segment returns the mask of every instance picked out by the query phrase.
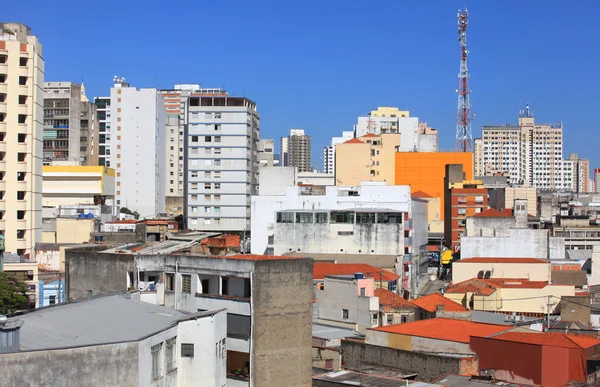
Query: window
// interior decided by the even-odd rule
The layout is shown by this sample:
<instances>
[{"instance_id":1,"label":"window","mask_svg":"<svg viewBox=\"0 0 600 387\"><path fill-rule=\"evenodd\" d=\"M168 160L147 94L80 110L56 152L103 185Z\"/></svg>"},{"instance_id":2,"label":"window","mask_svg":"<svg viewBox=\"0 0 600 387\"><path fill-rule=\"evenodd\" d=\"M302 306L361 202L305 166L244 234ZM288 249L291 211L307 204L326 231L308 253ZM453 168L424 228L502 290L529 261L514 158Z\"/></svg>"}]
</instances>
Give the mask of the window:
<instances>
[{"instance_id":1,"label":"window","mask_svg":"<svg viewBox=\"0 0 600 387\"><path fill-rule=\"evenodd\" d=\"M342 317L343 319L347 319L349 318L348 313L348 309L342 309Z\"/></svg>"},{"instance_id":2,"label":"window","mask_svg":"<svg viewBox=\"0 0 600 387\"><path fill-rule=\"evenodd\" d=\"M205 136L205 142L212 142L212 137L210 136Z\"/></svg>"},{"instance_id":3,"label":"window","mask_svg":"<svg viewBox=\"0 0 600 387\"><path fill-rule=\"evenodd\" d=\"M191 275L182 275L182 282L181 289L182 293L191 294Z\"/></svg>"},{"instance_id":4,"label":"window","mask_svg":"<svg viewBox=\"0 0 600 387\"><path fill-rule=\"evenodd\" d=\"M377 223L386 224L398 224L402 223L402 213L377 213Z\"/></svg>"},{"instance_id":5,"label":"window","mask_svg":"<svg viewBox=\"0 0 600 387\"><path fill-rule=\"evenodd\" d=\"M318 223L327 223L327 213L323 212L324 213L316 213L315 216L315 222Z\"/></svg>"},{"instance_id":6,"label":"window","mask_svg":"<svg viewBox=\"0 0 600 387\"><path fill-rule=\"evenodd\" d=\"M53 305L56 304L56 295L50 295L49 298L49 305Z\"/></svg>"},{"instance_id":7,"label":"window","mask_svg":"<svg viewBox=\"0 0 600 387\"><path fill-rule=\"evenodd\" d=\"M221 197L221 195L214 195L214 200L216 201L220 201Z\"/></svg>"},{"instance_id":8,"label":"window","mask_svg":"<svg viewBox=\"0 0 600 387\"><path fill-rule=\"evenodd\" d=\"M392 325L394 323L393 318L393 314L388 314L387 317L387 325Z\"/></svg>"},{"instance_id":9,"label":"window","mask_svg":"<svg viewBox=\"0 0 600 387\"><path fill-rule=\"evenodd\" d=\"M181 357L194 357L194 344L181 343Z\"/></svg>"},{"instance_id":10,"label":"window","mask_svg":"<svg viewBox=\"0 0 600 387\"><path fill-rule=\"evenodd\" d=\"M22 114L19 114L18 117L18 123L21 124L25 124L26 122L26 120L27 116Z\"/></svg>"},{"instance_id":11,"label":"window","mask_svg":"<svg viewBox=\"0 0 600 387\"><path fill-rule=\"evenodd\" d=\"M204 294L209 294L209 288L210 282L208 279L204 279L202 280L201 281L202 290L201 293Z\"/></svg>"},{"instance_id":12,"label":"window","mask_svg":"<svg viewBox=\"0 0 600 387\"><path fill-rule=\"evenodd\" d=\"M215 142L221 142L221 136L215 136Z\"/></svg>"},{"instance_id":13,"label":"window","mask_svg":"<svg viewBox=\"0 0 600 387\"><path fill-rule=\"evenodd\" d=\"M176 342L176 337L169 338L171 339L166 340L166 368L167 372L170 372L176 369L176 358L175 354Z\"/></svg>"},{"instance_id":14,"label":"window","mask_svg":"<svg viewBox=\"0 0 600 387\"><path fill-rule=\"evenodd\" d=\"M26 104L27 100L27 96L25 95L19 95L18 103L22 105L25 104Z\"/></svg>"},{"instance_id":15,"label":"window","mask_svg":"<svg viewBox=\"0 0 600 387\"><path fill-rule=\"evenodd\" d=\"M298 212L300 213L296 213L296 223L312 223L313 215L312 213L302 213Z\"/></svg>"},{"instance_id":16,"label":"window","mask_svg":"<svg viewBox=\"0 0 600 387\"><path fill-rule=\"evenodd\" d=\"M356 222L360 224L374 224L375 222L375 213L357 213L356 216Z\"/></svg>"},{"instance_id":17,"label":"window","mask_svg":"<svg viewBox=\"0 0 600 387\"><path fill-rule=\"evenodd\" d=\"M352 231L338 231L338 235L341 236L350 236L354 235L354 232Z\"/></svg>"},{"instance_id":18,"label":"window","mask_svg":"<svg viewBox=\"0 0 600 387\"><path fill-rule=\"evenodd\" d=\"M219 183L214 183L214 187L215 189L219 189L221 188L221 184Z\"/></svg>"},{"instance_id":19,"label":"window","mask_svg":"<svg viewBox=\"0 0 600 387\"><path fill-rule=\"evenodd\" d=\"M366 295L366 288L362 287L360 289L360 296L365 297Z\"/></svg>"},{"instance_id":20,"label":"window","mask_svg":"<svg viewBox=\"0 0 600 387\"><path fill-rule=\"evenodd\" d=\"M152 359L152 376L153 380L157 380L160 378L161 370L161 358L162 342L151 347Z\"/></svg>"},{"instance_id":21,"label":"window","mask_svg":"<svg viewBox=\"0 0 600 387\"><path fill-rule=\"evenodd\" d=\"M192 142L198 142L198 136L192 136Z\"/></svg>"},{"instance_id":22,"label":"window","mask_svg":"<svg viewBox=\"0 0 600 387\"><path fill-rule=\"evenodd\" d=\"M221 148L214 148L214 153L218 155L222 154L221 153Z\"/></svg>"},{"instance_id":23,"label":"window","mask_svg":"<svg viewBox=\"0 0 600 387\"><path fill-rule=\"evenodd\" d=\"M18 136L18 142L21 143L25 143L26 141L27 134L23 134L19 133Z\"/></svg>"},{"instance_id":24,"label":"window","mask_svg":"<svg viewBox=\"0 0 600 387\"><path fill-rule=\"evenodd\" d=\"M458 215L466 215L466 208L458 208Z\"/></svg>"},{"instance_id":25,"label":"window","mask_svg":"<svg viewBox=\"0 0 600 387\"><path fill-rule=\"evenodd\" d=\"M205 189L210 190L212 187L211 183L205 183L204 187Z\"/></svg>"},{"instance_id":26,"label":"window","mask_svg":"<svg viewBox=\"0 0 600 387\"><path fill-rule=\"evenodd\" d=\"M222 278L221 283L222 287L222 291L221 294L224 295L228 295L228 279L226 278Z\"/></svg>"},{"instance_id":27,"label":"window","mask_svg":"<svg viewBox=\"0 0 600 387\"><path fill-rule=\"evenodd\" d=\"M483 196L475 196L475 203L483 203Z\"/></svg>"},{"instance_id":28,"label":"window","mask_svg":"<svg viewBox=\"0 0 600 387\"><path fill-rule=\"evenodd\" d=\"M24 200L25 198L25 196L26 192L24 191L17 191L17 200Z\"/></svg>"},{"instance_id":29,"label":"window","mask_svg":"<svg viewBox=\"0 0 600 387\"><path fill-rule=\"evenodd\" d=\"M175 281L174 274L172 273L167 273L166 276L166 283L165 290L168 291L174 291L175 289L174 283Z\"/></svg>"},{"instance_id":30,"label":"window","mask_svg":"<svg viewBox=\"0 0 600 387\"><path fill-rule=\"evenodd\" d=\"M350 212L332 212L330 222L333 223L354 223L354 213Z\"/></svg>"},{"instance_id":31,"label":"window","mask_svg":"<svg viewBox=\"0 0 600 387\"><path fill-rule=\"evenodd\" d=\"M26 176L26 172L17 172L17 180L20 181L24 181Z\"/></svg>"},{"instance_id":32,"label":"window","mask_svg":"<svg viewBox=\"0 0 600 387\"><path fill-rule=\"evenodd\" d=\"M26 84L27 86L27 77L23 76L19 76L19 85L25 86Z\"/></svg>"},{"instance_id":33,"label":"window","mask_svg":"<svg viewBox=\"0 0 600 387\"><path fill-rule=\"evenodd\" d=\"M214 159L214 164L215 166L219 166L221 165L221 161L220 159L216 159L215 161Z\"/></svg>"},{"instance_id":34,"label":"window","mask_svg":"<svg viewBox=\"0 0 600 387\"><path fill-rule=\"evenodd\" d=\"M277 215L277 223L294 223L294 213L292 212L278 212Z\"/></svg>"}]
</instances>

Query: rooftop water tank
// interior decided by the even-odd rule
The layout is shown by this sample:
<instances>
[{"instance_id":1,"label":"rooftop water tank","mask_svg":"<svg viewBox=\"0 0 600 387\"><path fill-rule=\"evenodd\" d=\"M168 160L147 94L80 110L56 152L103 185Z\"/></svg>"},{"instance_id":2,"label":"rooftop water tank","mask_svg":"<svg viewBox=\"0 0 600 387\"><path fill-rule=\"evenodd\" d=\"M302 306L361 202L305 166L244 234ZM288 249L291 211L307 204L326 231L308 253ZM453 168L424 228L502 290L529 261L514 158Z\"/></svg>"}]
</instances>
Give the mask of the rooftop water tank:
<instances>
[{"instance_id":1,"label":"rooftop water tank","mask_svg":"<svg viewBox=\"0 0 600 387\"><path fill-rule=\"evenodd\" d=\"M354 276L355 278L356 279L362 279L364 278L364 274L359 272L357 272L357 274L356 272Z\"/></svg>"}]
</instances>

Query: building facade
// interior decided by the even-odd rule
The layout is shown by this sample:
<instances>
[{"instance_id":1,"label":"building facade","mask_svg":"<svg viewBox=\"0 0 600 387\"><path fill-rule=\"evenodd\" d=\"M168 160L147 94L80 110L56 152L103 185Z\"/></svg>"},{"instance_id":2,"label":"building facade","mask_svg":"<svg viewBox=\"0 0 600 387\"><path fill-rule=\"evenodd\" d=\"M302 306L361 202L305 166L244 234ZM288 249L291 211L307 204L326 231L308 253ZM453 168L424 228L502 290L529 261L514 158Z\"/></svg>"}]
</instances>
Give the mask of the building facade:
<instances>
[{"instance_id":1,"label":"building facade","mask_svg":"<svg viewBox=\"0 0 600 387\"><path fill-rule=\"evenodd\" d=\"M331 145L324 148L323 163L323 172L327 174L335 174L335 148L337 144L340 144L353 138L354 138L354 131L343 131L341 137L332 137Z\"/></svg>"},{"instance_id":2,"label":"building facade","mask_svg":"<svg viewBox=\"0 0 600 387\"><path fill-rule=\"evenodd\" d=\"M194 230L235 232L244 234L250 230L250 197L258 192L258 145L260 137L260 118L255 102L243 97L209 95L207 96L192 96L188 99L187 116L187 129L184 135L184 216L188 228Z\"/></svg>"},{"instance_id":3,"label":"building facade","mask_svg":"<svg viewBox=\"0 0 600 387\"><path fill-rule=\"evenodd\" d=\"M481 142L482 151L481 164L478 168L484 176L492 176L498 173L508 173L510 177L510 182L515 185L526 185L541 189L570 189L572 182L568 173L565 178L565 169L563 163L563 129L562 124L536 124L528 105L519 115L518 125L483 126Z\"/></svg>"},{"instance_id":4,"label":"building facade","mask_svg":"<svg viewBox=\"0 0 600 387\"><path fill-rule=\"evenodd\" d=\"M111 102L110 97L96 97L94 103L97 114L96 113L97 121L97 146L92 148L97 148L97 156L91 159L93 160L97 160L95 165L111 167L110 157L111 149L110 145L111 141L110 139L111 131L111 113L110 104Z\"/></svg>"},{"instance_id":5,"label":"building facade","mask_svg":"<svg viewBox=\"0 0 600 387\"><path fill-rule=\"evenodd\" d=\"M61 205L77 205L81 204L90 205L114 205L115 185L115 169L98 166L43 166L43 205L46 207L57 207Z\"/></svg>"},{"instance_id":6,"label":"building facade","mask_svg":"<svg viewBox=\"0 0 600 387\"><path fill-rule=\"evenodd\" d=\"M4 236L5 250L20 255L34 257L36 243L41 242L42 204L43 126L44 113L43 106L44 62L42 55L42 47L37 37L31 34L31 29L20 23L0 23L0 231Z\"/></svg>"},{"instance_id":7,"label":"building facade","mask_svg":"<svg viewBox=\"0 0 600 387\"><path fill-rule=\"evenodd\" d=\"M579 158L578 154L572 153L569 158L565 160L565 170L569 165L571 168L570 175L573 176L571 180L572 184L570 188L573 192L580 193L587 193L591 191L591 187L589 187L590 171L589 159L583 159Z\"/></svg>"},{"instance_id":8,"label":"building facade","mask_svg":"<svg viewBox=\"0 0 600 387\"><path fill-rule=\"evenodd\" d=\"M335 146L335 155L336 159L335 174L336 185L347 186L358 185L362 182L371 181L375 181L384 182L388 185L393 185L395 181L395 156L401 141L401 135L397 133L392 133L374 134L370 133L363 136L351 139Z\"/></svg>"},{"instance_id":9,"label":"building facade","mask_svg":"<svg viewBox=\"0 0 600 387\"><path fill-rule=\"evenodd\" d=\"M266 166L270 167L274 166L274 139L259 139L258 149L259 165L260 167Z\"/></svg>"},{"instance_id":10,"label":"building facade","mask_svg":"<svg viewBox=\"0 0 600 387\"><path fill-rule=\"evenodd\" d=\"M225 309L227 323L222 325L226 331L226 369L228 386L311 386L311 332L313 289L313 261L307 258L241 255L213 257L201 255L137 254L128 253L121 249L113 249L106 251L73 250L66 251L68 300L85 298L89 288L94 292L116 292L129 287L139 290L140 301L166 307L175 313L180 310L192 313L213 310Z\"/></svg>"},{"instance_id":11,"label":"building facade","mask_svg":"<svg viewBox=\"0 0 600 387\"><path fill-rule=\"evenodd\" d=\"M305 134L304 129L291 129L289 136L281 138L281 148L282 166L292 166L298 168L298 172L307 172L311 171L311 162L310 158L311 154L311 137Z\"/></svg>"},{"instance_id":12,"label":"building facade","mask_svg":"<svg viewBox=\"0 0 600 387\"><path fill-rule=\"evenodd\" d=\"M96 119L96 106L87 99L84 85L70 82L45 82L44 87L44 163L49 165L55 162L67 161L80 165L97 165L92 162L97 161L97 155L94 151L94 147L97 143L95 127Z\"/></svg>"},{"instance_id":13,"label":"building facade","mask_svg":"<svg viewBox=\"0 0 600 387\"><path fill-rule=\"evenodd\" d=\"M116 204L121 207L126 207L133 211L137 211L142 217L154 216L165 211L165 188L164 184L165 168L165 112L163 96L154 88L140 89L132 87L121 78L117 77L111 90L111 115L110 119L112 132L110 139L111 146L110 165L116 171Z\"/></svg>"}]
</instances>

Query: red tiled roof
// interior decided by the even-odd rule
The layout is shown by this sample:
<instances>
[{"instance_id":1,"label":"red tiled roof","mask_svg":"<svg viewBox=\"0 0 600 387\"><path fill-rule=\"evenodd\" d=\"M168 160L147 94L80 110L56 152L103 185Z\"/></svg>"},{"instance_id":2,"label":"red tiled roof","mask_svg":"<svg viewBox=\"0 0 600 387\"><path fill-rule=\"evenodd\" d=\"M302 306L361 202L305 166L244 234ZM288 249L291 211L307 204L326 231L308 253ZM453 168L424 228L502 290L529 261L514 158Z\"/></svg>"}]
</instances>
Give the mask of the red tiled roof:
<instances>
[{"instance_id":1,"label":"red tiled roof","mask_svg":"<svg viewBox=\"0 0 600 387\"><path fill-rule=\"evenodd\" d=\"M265 255L243 254L239 254L237 255L233 255L213 256L209 256L209 258L222 259L250 260L251 261L274 260L289 260L302 259L305 257L299 256L295 256L291 255L287 256L269 256Z\"/></svg>"},{"instance_id":2,"label":"red tiled roof","mask_svg":"<svg viewBox=\"0 0 600 387\"><path fill-rule=\"evenodd\" d=\"M353 138L351 139L346 141L342 144L363 144L365 143L355 138Z\"/></svg>"},{"instance_id":3,"label":"red tiled roof","mask_svg":"<svg viewBox=\"0 0 600 387\"><path fill-rule=\"evenodd\" d=\"M377 281L381 280L389 282L399 280L399 276L389 271L377 268L367 264L348 264L338 263L316 262L314 264L314 271L313 276L314 280L322 280L327 275L349 275L357 273L363 273L365 277L373 278Z\"/></svg>"},{"instance_id":4,"label":"red tiled roof","mask_svg":"<svg viewBox=\"0 0 600 387\"><path fill-rule=\"evenodd\" d=\"M477 323L471 321L440 318L429 319L395 325L386 326L372 329L374 331L379 331L410 336L414 336L464 343L470 343L470 336L488 336L512 329L512 326Z\"/></svg>"},{"instance_id":5,"label":"red tiled roof","mask_svg":"<svg viewBox=\"0 0 600 387\"><path fill-rule=\"evenodd\" d=\"M567 334L555 332L544 333L524 332L505 332L492 338L497 340L549 346L558 347L573 348L577 349L581 348L586 349L600 344L600 339L590 336Z\"/></svg>"},{"instance_id":6,"label":"red tiled roof","mask_svg":"<svg viewBox=\"0 0 600 387\"><path fill-rule=\"evenodd\" d=\"M439 247L437 246L428 245L427 248L428 251L436 252L439 251Z\"/></svg>"},{"instance_id":7,"label":"red tiled roof","mask_svg":"<svg viewBox=\"0 0 600 387\"><path fill-rule=\"evenodd\" d=\"M452 194L454 195L467 194L474 194L476 195L485 194L488 192L486 188L453 188L452 190Z\"/></svg>"},{"instance_id":8,"label":"red tiled roof","mask_svg":"<svg viewBox=\"0 0 600 387\"><path fill-rule=\"evenodd\" d=\"M410 301L406 300L397 294L383 288L378 288L374 290L374 295L379 298L379 304L384 306L388 309L397 308L414 308L414 305Z\"/></svg>"},{"instance_id":9,"label":"red tiled roof","mask_svg":"<svg viewBox=\"0 0 600 387\"><path fill-rule=\"evenodd\" d=\"M419 190L419 191L414 192L411 196L411 197L416 198L433 198L432 196L424 192Z\"/></svg>"},{"instance_id":10,"label":"red tiled roof","mask_svg":"<svg viewBox=\"0 0 600 387\"><path fill-rule=\"evenodd\" d=\"M456 261L453 263L500 263L529 264L533 264L537 263L542 264L548 264L551 262L547 259L531 258L506 258L484 257L473 257L471 258L467 258Z\"/></svg>"},{"instance_id":11,"label":"red tiled roof","mask_svg":"<svg viewBox=\"0 0 600 387\"><path fill-rule=\"evenodd\" d=\"M479 213L472 216L477 217L511 217L512 215L497 210L493 208L489 208Z\"/></svg>"},{"instance_id":12,"label":"red tiled roof","mask_svg":"<svg viewBox=\"0 0 600 387\"><path fill-rule=\"evenodd\" d=\"M377 135L372 133L369 133L363 136L361 137L377 137Z\"/></svg>"},{"instance_id":13,"label":"red tiled roof","mask_svg":"<svg viewBox=\"0 0 600 387\"><path fill-rule=\"evenodd\" d=\"M493 285L500 288L513 288L536 289L540 289L545 287L548 285L548 281L531 281L527 279L519 278L491 278L483 280L485 282Z\"/></svg>"},{"instance_id":14,"label":"red tiled roof","mask_svg":"<svg viewBox=\"0 0 600 387\"><path fill-rule=\"evenodd\" d=\"M445 311L460 312L467 311L467 309L461 305L437 293L432 294L417 298L411 301L412 303L420 308L429 312L435 312L438 306L443 305Z\"/></svg>"},{"instance_id":15,"label":"red tiled roof","mask_svg":"<svg viewBox=\"0 0 600 387\"><path fill-rule=\"evenodd\" d=\"M119 220L111 222L108 223L110 224L133 224L137 223L137 220L133 219L125 219L123 220Z\"/></svg>"},{"instance_id":16,"label":"red tiled roof","mask_svg":"<svg viewBox=\"0 0 600 387\"><path fill-rule=\"evenodd\" d=\"M464 285L451 286L447 289L445 293L454 294L476 293L480 294L489 295L493 293L496 289L483 286L479 286L475 284L462 284Z\"/></svg>"}]
</instances>

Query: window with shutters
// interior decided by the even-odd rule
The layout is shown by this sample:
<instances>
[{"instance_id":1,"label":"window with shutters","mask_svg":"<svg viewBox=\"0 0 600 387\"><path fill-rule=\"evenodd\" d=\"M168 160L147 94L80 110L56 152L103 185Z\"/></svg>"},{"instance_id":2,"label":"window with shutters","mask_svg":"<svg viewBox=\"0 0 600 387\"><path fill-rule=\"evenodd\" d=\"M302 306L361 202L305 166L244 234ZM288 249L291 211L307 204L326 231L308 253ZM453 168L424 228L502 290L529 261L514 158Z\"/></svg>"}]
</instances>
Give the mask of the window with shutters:
<instances>
[{"instance_id":1,"label":"window with shutters","mask_svg":"<svg viewBox=\"0 0 600 387\"><path fill-rule=\"evenodd\" d=\"M182 275L182 285L181 289L182 293L191 294L191 275Z\"/></svg>"},{"instance_id":2,"label":"window with shutters","mask_svg":"<svg viewBox=\"0 0 600 387\"><path fill-rule=\"evenodd\" d=\"M182 343L181 346L181 357L194 357L194 344L184 343Z\"/></svg>"}]
</instances>

